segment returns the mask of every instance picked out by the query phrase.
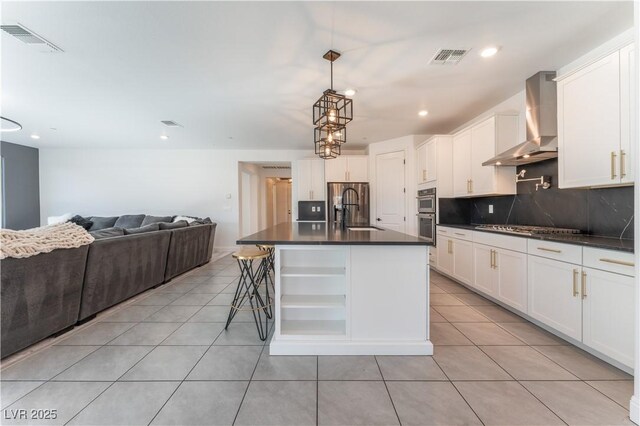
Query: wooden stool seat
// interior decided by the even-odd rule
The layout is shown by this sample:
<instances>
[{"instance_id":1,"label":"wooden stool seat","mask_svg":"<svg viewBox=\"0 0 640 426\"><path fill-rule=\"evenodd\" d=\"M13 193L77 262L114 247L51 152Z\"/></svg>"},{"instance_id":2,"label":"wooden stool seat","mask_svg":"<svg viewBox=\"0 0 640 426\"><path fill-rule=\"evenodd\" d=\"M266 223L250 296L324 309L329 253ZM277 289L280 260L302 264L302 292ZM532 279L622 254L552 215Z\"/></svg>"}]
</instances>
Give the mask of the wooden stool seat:
<instances>
[{"instance_id":1,"label":"wooden stool seat","mask_svg":"<svg viewBox=\"0 0 640 426\"><path fill-rule=\"evenodd\" d=\"M268 257L269 253L259 249L243 247L242 249L233 253L232 257L239 260L253 260L262 259Z\"/></svg>"}]
</instances>

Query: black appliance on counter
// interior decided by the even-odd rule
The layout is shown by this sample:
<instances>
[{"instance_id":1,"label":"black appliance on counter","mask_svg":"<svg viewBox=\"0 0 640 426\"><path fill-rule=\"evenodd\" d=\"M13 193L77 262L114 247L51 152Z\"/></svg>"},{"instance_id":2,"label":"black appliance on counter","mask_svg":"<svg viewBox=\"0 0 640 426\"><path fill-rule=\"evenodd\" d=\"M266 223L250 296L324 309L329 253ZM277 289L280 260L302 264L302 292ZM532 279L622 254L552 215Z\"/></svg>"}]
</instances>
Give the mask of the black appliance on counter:
<instances>
[{"instance_id":1,"label":"black appliance on counter","mask_svg":"<svg viewBox=\"0 0 640 426\"><path fill-rule=\"evenodd\" d=\"M435 244L436 220L436 188L418 190L417 199L418 211L417 215L418 223L418 236L422 239Z\"/></svg>"},{"instance_id":2,"label":"black appliance on counter","mask_svg":"<svg viewBox=\"0 0 640 426\"><path fill-rule=\"evenodd\" d=\"M298 221L326 221L325 206L325 201L298 201Z\"/></svg>"}]
</instances>

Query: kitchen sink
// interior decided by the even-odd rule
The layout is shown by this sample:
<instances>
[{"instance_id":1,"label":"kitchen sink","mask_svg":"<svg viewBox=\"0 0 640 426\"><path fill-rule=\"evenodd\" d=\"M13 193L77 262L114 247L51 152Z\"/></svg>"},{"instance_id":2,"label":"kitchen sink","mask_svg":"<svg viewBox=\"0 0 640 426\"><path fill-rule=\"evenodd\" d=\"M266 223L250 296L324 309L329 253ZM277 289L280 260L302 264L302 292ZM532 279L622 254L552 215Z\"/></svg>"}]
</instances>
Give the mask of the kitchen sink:
<instances>
[{"instance_id":1,"label":"kitchen sink","mask_svg":"<svg viewBox=\"0 0 640 426\"><path fill-rule=\"evenodd\" d=\"M375 227L373 226L355 226L346 228L350 231L382 231L385 229Z\"/></svg>"}]
</instances>

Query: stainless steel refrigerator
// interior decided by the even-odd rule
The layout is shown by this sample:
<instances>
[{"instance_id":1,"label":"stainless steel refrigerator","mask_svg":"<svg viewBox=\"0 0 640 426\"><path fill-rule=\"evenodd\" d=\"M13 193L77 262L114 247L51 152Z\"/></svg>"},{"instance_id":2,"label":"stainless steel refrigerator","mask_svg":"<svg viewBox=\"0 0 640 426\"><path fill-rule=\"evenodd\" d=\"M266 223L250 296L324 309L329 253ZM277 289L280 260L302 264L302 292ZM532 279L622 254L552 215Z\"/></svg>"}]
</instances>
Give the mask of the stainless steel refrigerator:
<instances>
[{"instance_id":1,"label":"stainless steel refrigerator","mask_svg":"<svg viewBox=\"0 0 640 426\"><path fill-rule=\"evenodd\" d=\"M342 224L342 214L346 215L345 217L347 226L366 226L370 225L370 220L369 183L327 183L327 219L329 223L334 222Z\"/></svg>"}]
</instances>

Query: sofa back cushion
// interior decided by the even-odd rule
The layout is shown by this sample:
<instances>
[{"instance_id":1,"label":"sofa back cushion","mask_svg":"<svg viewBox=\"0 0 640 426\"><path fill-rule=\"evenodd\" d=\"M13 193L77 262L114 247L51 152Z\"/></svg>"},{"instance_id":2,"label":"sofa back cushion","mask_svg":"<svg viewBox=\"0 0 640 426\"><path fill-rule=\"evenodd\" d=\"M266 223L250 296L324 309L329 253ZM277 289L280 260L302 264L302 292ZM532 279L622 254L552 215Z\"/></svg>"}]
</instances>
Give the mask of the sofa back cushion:
<instances>
[{"instance_id":1,"label":"sofa back cushion","mask_svg":"<svg viewBox=\"0 0 640 426\"><path fill-rule=\"evenodd\" d=\"M123 215L118 218L114 225L114 226L127 229L134 228L138 228L142 225L145 215L142 214L138 215Z\"/></svg>"},{"instance_id":2,"label":"sofa back cushion","mask_svg":"<svg viewBox=\"0 0 640 426\"><path fill-rule=\"evenodd\" d=\"M99 239L115 237L124 235L124 231L123 228L115 227L107 228L95 231L90 231L90 233L95 239Z\"/></svg>"},{"instance_id":3,"label":"sofa back cushion","mask_svg":"<svg viewBox=\"0 0 640 426\"><path fill-rule=\"evenodd\" d=\"M141 224L141 227L143 227L150 224L164 222L168 222L168 223L173 221L173 216L154 216L146 215L144 219Z\"/></svg>"},{"instance_id":4,"label":"sofa back cushion","mask_svg":"<svg viewBox=\"0 0 640 426\"><path fill-rule=\"evenodd\" d=\"M159 224L157 223L154 223L136 228L124 229L124 233L125 235L136 234L140 234L142 233L158 231L159 229Z\"/></svg>"},{"instance_id":5,"label":"sofa back cushion","mask_svg":"<svg viewBox=\"0 0 640 426\"><path fill-rule=\"evenodd\" d=\"M160 223L159 226L160 230L175 229L187 227L190 225L187 221L176 221L178 222L166 223Z\"/></svg>"},{"instance_id":6,"label":"sofa back cushion","mask_svg":"<svg viewBox=\"0 0 640 426\"><path fill-rule=\"evenodd\" d=\"M118 217L105 217L94 216L87 218L93 222L93 224L89 230L90 231L95 231L107 228L113 227L118 219Z\"/></svg>"}]
</instances>

